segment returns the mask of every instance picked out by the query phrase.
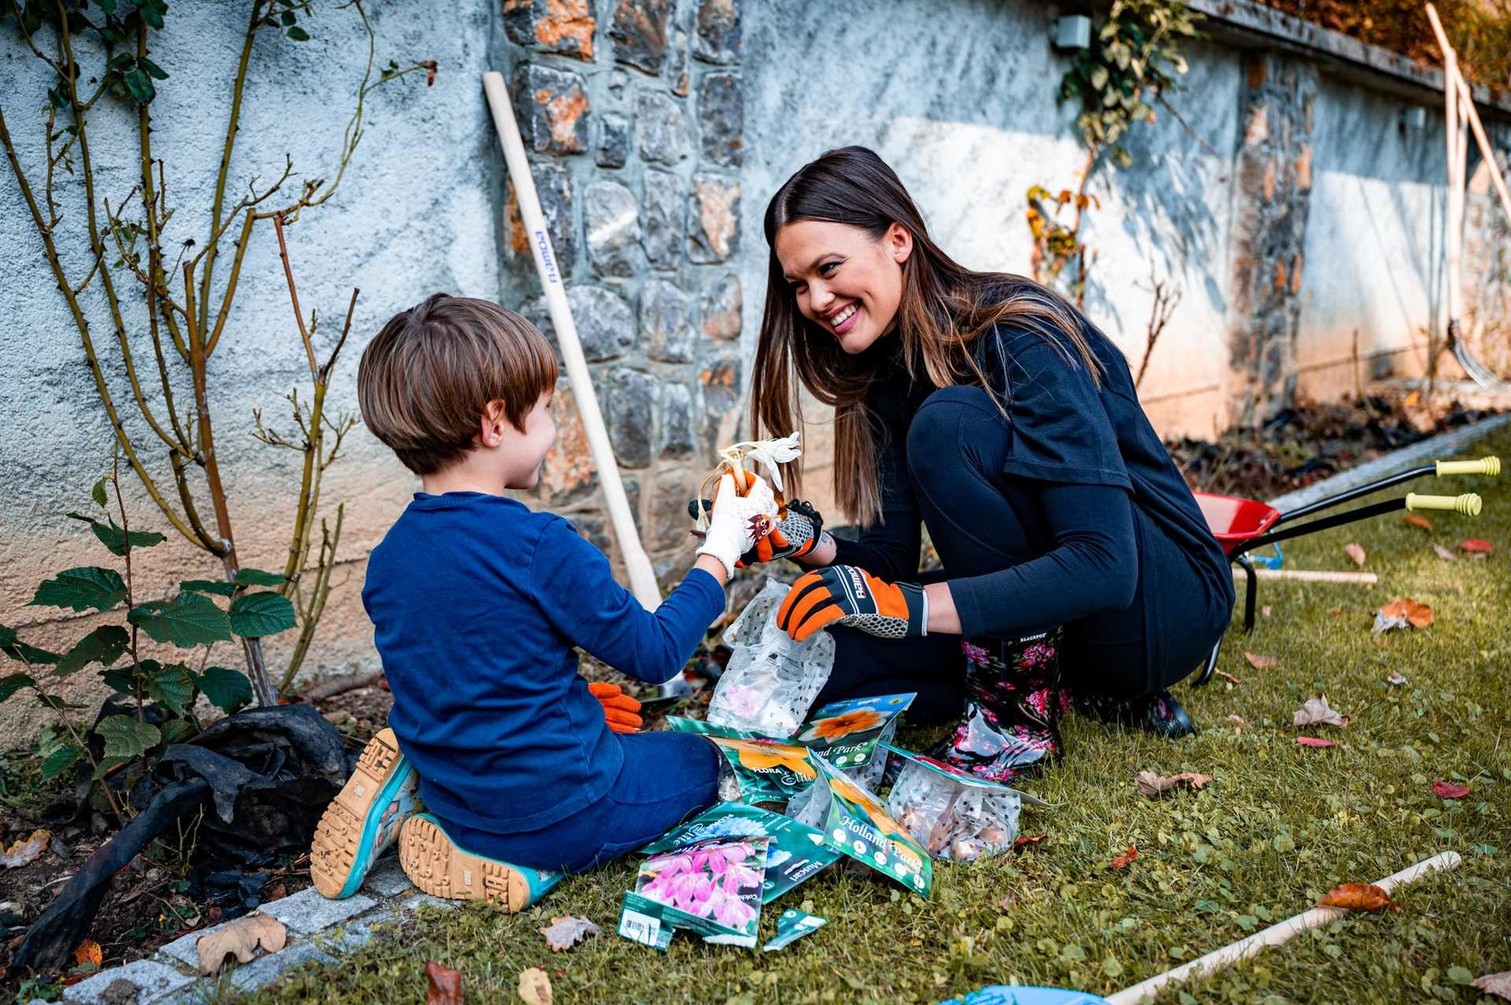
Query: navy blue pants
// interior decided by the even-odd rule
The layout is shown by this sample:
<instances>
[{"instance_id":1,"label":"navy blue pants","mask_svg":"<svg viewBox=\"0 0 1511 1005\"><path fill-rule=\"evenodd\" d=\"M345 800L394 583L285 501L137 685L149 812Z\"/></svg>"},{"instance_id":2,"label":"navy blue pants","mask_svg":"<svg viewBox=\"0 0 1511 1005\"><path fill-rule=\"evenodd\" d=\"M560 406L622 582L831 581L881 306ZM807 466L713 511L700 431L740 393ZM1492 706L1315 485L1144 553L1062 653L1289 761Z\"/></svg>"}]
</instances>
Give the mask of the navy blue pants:
<instances>
[{"instance_id":1,"label":"navy blue pants","mask_svg":"<svg viewBox=\"0 0 1511 1005\"><path fill-rule=\"evenodd\" d=\"M644 845L716 802L720 755L709 741L697 734L665 731L619 735L625 757L619 774L606 796L562 820L532 832L498 834L469 828L441 819L442 827L457 846L468 852L517 865L556 871L581 872L624 855Z\"/></svg>"},{"instance_id":2,"label":"navy blue pants","mask_svg":"<svg viewBox=\"0 0 1511 1005\"><path fill-rule=\"evenodd\" d=\"M1035 491L1038 483L1010 477L1003 472L1010 436L984 392L974 388L956 387L938 390L920 407L908 431L908 475L921 515L944 569L919 577L925 582L986 575L1048 553L1055 545ZM1178 610L1183 583L1196 577L1178 547L1156 531L1123 543L1138 554L1138 581L1132 603L1119 610L1095 614L1067 625L1061 648L1062 681L1069 687L1119 696L1133 696L1163 689L1188 675L1211 648L1210 632L1189 630ZM837 645L834 671L816 703L863 696L914 691L919 694L907 716L911 722L938 722L953 719L963 706L964 663L958 635L945 635L905 640L883 640L853 629L833 629ZM1161 625L1168 625L1154 648L1165 656L1151 667L1151 643L1146 591L1151 583L1160 583Z\"/></svg>"}]
</instances>

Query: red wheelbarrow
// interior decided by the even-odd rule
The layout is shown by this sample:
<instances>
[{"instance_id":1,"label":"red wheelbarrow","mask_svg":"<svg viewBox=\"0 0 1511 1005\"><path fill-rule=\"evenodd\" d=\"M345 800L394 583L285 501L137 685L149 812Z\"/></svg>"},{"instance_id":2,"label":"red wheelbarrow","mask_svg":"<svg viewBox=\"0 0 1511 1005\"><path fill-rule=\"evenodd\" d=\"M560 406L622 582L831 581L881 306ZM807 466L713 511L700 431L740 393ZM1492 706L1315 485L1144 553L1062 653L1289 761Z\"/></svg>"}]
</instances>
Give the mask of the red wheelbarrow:
<instances>
[{"instance_id":1,"label":"red wheelbarrow","mask_svg":"<svg viewBox=\"0 0 1511 1005\"><path fill-rule=\"evenodd\" d=\"M1500 458L1491 456L1475 460L1433 462L1285 512L1261 501L1198 492L1194 494L1209 526L1230 560L1245 571L1244 632L1252 631L1255 621L1257 582L1256 566L1278 569L1284 560L1278 542L1398 510L1418 511L1427 510L1450 511L1470 516L1479 515L1482 503L1478 494L1468 493L1455 496L1425 495L1414 493L1295 524L1291 522L1325 511L1387 488L1425 476L1479 475L1498 476L1501 468ZM1215 671L1221 640L1217 642L1196 684L1206 684ZM1273 548L1271 555L1253 555L1258 548Z\"/></svg>"}]
</instances>

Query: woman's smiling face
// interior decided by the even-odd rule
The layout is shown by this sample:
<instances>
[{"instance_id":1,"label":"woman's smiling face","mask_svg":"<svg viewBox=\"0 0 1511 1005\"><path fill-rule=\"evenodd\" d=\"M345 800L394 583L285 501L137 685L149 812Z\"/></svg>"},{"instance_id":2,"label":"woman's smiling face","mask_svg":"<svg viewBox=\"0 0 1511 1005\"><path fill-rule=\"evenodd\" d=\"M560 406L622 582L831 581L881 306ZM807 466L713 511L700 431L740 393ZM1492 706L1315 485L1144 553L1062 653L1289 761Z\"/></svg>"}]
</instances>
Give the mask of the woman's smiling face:
<instances>
[{"instance_id":1,"label":"woman's smiling face","mask_svg":"<svg viewBox=\"0 0 1511 1005\"><path fill-rule=\"evenodd\" d=\"M841 349L848 354L861 353L894 328L903 287L903 264L912 252L912 234L896 222L877 240L860 227L826 221L798 220L778 228L773 241L774 252L801 315L836 337Z\"/></svg>"}]
</instances>

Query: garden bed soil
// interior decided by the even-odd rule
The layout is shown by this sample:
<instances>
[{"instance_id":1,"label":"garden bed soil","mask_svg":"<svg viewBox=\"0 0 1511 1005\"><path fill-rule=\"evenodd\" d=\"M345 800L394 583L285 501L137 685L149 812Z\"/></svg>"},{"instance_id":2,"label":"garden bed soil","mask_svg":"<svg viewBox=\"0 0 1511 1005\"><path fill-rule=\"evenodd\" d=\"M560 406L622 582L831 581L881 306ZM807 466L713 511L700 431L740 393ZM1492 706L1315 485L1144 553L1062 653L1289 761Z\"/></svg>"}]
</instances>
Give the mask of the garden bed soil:
<instances>
[{"instance_id":1,"label":"garden bed soil","mask_svg":"<svg viewBox=\"0 0 1511 1005\"><path fill-rule=\"evenodd\" d=\"M1381 392L1356 403L1347 401L1331 405L1301 404L1276 417L1256 433L1231 433L1214 442L1183 439L1166 443L1194 489L1268 500L1448 429L1467 424L1491 414L1450 402L1426 406L1403 392ZM241 890L228 892L223 880L219 898L207 898L191 881L184 859L194 836L188 828L179 847L154 846L155 861L139 856L114 879L90 932L108 968L142 958L185 933L232 917L310 886L307 855L242 877ZM46 852L31 864L0 871L0 1001L12 1000L21 990L23 975L9 973L5 968L29 925L109 833L92 833L77 824L55 823L66 800L47 808L14 804L0 801L0 834L8 844L46 826L55 834ZM342 685L327 682L311 687L311 703L340 730L351 748L358 749L386 722L393 698L379 678L368 675L345 682L357 685L331 694ZM727 650L700 649L684 675L677 705L647 710L647 727L653 728L667 712L701 718ZM581 669L590 680L623 679L586 656ZM655 697L655 689L635 685L626 689L645 700ZM94 969L83 966L68 976L80 980Z\"/></svg>"}]
</instances>

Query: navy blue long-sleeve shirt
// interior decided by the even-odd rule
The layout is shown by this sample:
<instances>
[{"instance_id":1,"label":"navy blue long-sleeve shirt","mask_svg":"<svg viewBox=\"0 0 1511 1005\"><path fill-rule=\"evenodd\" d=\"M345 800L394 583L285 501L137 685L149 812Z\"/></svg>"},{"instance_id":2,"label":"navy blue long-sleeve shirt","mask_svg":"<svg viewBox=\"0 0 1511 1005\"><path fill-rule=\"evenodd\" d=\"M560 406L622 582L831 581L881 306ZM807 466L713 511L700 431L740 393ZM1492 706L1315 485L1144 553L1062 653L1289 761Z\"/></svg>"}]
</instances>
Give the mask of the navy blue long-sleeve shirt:
<instances>
[{"instance_id":1,"label":"navy blue long-sleeve shirt","mask_svg":"<svg viewBox=\"0 0 1511 1005\"><path fill-rule=\"evenodd\" d=\"M499 834L538 830L602 798L624 760L619 740L605 725L603 709L578 673L575 646L636 679L658 684L677 673L725 604L724 590L713 576L695 568L653 613L613 580L608 559L558 516L534 512L517 500L480 493L417 494L369 558L363 599L394 700L389 722L420 775L422 799L443 819Z\"/></svg>"}]
</instances>

